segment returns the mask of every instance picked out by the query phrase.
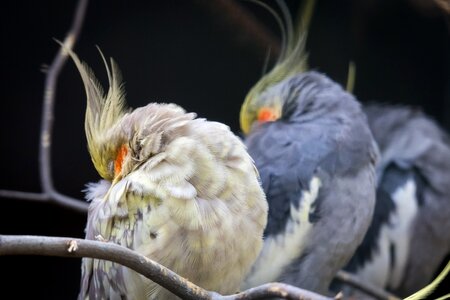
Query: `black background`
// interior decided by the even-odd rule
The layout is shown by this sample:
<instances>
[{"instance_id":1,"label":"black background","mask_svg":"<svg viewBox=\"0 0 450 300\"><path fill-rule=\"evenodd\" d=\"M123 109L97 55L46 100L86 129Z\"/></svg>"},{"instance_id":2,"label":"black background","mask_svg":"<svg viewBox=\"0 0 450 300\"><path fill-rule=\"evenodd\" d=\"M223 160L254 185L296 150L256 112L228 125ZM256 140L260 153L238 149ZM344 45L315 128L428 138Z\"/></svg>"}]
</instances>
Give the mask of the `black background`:
<instances>
[{"instance_id":1,"label":"black background","mask_svg":"<svg viewBox=\"0 0 450 300\"><path fill-rule=\"evenodd\" d=\"M223 21L220 10L212 10L202 1L121 1L91 0L83 29L75 51L90 64L104 83L107 76L95 45L99 45L105 54L115 58L122 70L130 106L137 107L152 101L177 103L202 117L226 123L237 133L239 109L247 91L260 76L265 51L252 44L251 36ZM338 82L345 84L349 59L355 60L357 68L355 93L361 102L377 101L418 105L444 126L450 129L449 24L441 11L420 6L421 0L324 1L318 3L312 23L308 45L311 67L325 73ZM1 175L0 188L40 192L37 159L44 75L40 70L43 64L49 64L59 47L51 38L63 39L71 23L76 2L51 0L29 1L3 1L1 5L0 118L0 143ZM57 90L52 162L55 185L57 190L82 200L84 184L98 179L87 152L83 128L85 97L80 77L70 61L61 74ZM73 299L77 295L80 273L80 259L0 256L0 299ZM1 199L0 233L82 237L86 217L63 208L47 204L19 200ZM243 6L265 23L274 35L278 34L276 24L270 16L257 6L244 2ZM294 12L298 3L290 0L289 4Z\"/></svg>"}]
</instances>

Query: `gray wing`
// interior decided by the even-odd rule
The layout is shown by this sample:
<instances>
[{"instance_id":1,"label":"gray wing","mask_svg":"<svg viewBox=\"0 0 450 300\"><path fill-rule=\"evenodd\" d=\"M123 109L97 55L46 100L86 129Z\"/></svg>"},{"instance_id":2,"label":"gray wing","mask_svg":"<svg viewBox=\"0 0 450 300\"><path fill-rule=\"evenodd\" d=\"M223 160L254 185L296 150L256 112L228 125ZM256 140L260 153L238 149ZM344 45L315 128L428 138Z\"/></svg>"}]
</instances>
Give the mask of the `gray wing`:
<instances>
[{"instance_id":1,"label":"gray wing","mask_svg":"<svg viewBox=\"0 0 450 300\"><path fill-rule=\"evenodd\" d=\"M374 220L365 239L348 268L380 286L389 288L401 296L410 294L430 281L439 266L450 251L450 190L450 144L447 136L434 121L427 117L419 110L406 107L372 105L365 108L371 128L380 148L382 156L377 169L379 184L377 194L377 202ZM384 280L379 279L384 276Z\"/></svg>"},{"instance_id":2,"label":"gray wing","mask_svg":"<svg viewBox=\"0 0 450 300\"><path fill-rule=\"evenodd\" d=\"M284 230L290 214L290 208L291 204L298 207L303 192L308 190L310 182L321 158L331 154L332 150L331 141L314 141L315 145L311 145L311 140L307 141L308 138L302 138L312 146L316 146L316 152L312 152L308 148L303 151L304 145L302 141L291 137L298 135L298 131L289 126L280 126L274 122L271 126L265 126L260 137L258 132L246 140L249 152L255 161L258 170L260 174L262 183L269 205L269 217L268 224L265 230L265 235L274 235Z\"/></svg>"},{"instance_id":3,"label":"gray wing","mask_svg":"<svg viewBox=\"0 0 450 300\"><path fill-rule=\"evenodd\" d=\"M419 172L414 169L404 169L393 163L385 167L379 182L377 189L375 210L373 219L363 241L346 267L345 270L355 273L363 280L380 287L392 290L399 285L402 280L407 260L412 234L410 230L423 202L423 194L425 182Z\"/></svg>"}]
</instances>

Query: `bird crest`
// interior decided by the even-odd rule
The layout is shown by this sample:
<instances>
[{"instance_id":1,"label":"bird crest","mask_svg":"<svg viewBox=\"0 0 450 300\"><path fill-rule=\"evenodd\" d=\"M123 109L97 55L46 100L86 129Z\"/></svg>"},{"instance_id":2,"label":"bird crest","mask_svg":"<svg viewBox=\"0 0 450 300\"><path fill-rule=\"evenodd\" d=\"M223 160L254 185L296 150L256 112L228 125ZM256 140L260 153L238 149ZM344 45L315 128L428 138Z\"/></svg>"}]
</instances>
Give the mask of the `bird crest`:
<instances>
[{"instance_id":1,"label":"bird crest","mask_svg":"<svg viewBox=\"0 0 450 300\"><path fill-rule=\"evenodd\" d=\"M264 3L255 0L254 2L268 10L275 18L281 29L282 41L281 52L273 68L260 79L250 90L246 97L241 109L240 119L241 127L244 133L248 133L257 113L256 109L253 101L268 88L280 82L289 77L307 70L309 65L307 63L308 55L305 48L308 30L314 7L315 0L306 0L298 18L296 26L294 28L292 17L284 1L278 0L277 1L282 13L283 18L275 11Z\"/></svg>"},{"instance_id":2,"label":"bird crest","mask_svg":"<svg viewBox=\"0 0 450 300\"><path fill-rule=\"evenodd\" d=\"M100 49L98 49L106 67L109 85L108 91L106 93L91 69L86 63L81 61L75 53L61 44L64 49L70 56L74 62L81 76L85 88L87 99L87 104L85 118L85 129L89 152L93 163L100 176L106 179L111 180L114 174L114 167L111 163L111 158L116 157L116 153L120 148L120 142L111 144L111 130L127 112L125 101L125 95L120 71L114 60L110 58L111 70Z\"/></svg>"}]
</instances>

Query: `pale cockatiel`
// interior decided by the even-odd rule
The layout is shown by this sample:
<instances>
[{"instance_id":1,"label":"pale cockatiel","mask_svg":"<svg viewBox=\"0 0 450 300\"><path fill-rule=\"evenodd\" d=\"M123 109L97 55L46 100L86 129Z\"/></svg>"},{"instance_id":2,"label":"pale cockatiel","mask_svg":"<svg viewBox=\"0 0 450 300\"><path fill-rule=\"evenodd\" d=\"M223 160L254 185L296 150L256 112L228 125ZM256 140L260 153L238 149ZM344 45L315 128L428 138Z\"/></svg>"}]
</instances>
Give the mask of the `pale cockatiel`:
<instances>
[{"instance_id":1,"label":"pale cockatiel","mask_svg":"<svg viewBox=\"0 0 450 300\"><path fill-rule=\"evenodd\" d=\"M152 103L132 111L124 109L125 101L119 72L115 63L111 60L112 71L107 67L110 88L106 96L89 68L71 53L83 80L87 95L87 106L85 126L89 150L95 167L104 180L88 185L87 198L90 202L85 238L103 240L124 246L160 263L205 289L227 294L237 292L241 282L255 260L262 246L262 236L267 217L267 205L254 165L243 144L225 125L196 118L194 113L187 113L177 105ZM173 299L177 297L158 285L131 270L116 263L95 259L83 258L80 299Z\"/></svg>"},{"instance_id":2,"label":"pale cockatiel","mask_svg":"<svg viewBox=\"0 0 450 300\"><path fill-rule=\"evenodd\" d=\"M307 17L312 11L312 1L308 1L300 31L294 34L287 8L282 2L278 1L285 14L287 26L287 35L284 49L275 67L252 87L241 109L241 128L247 136L245 142L258 168L269 205L269 215L263 250L243 285L244 289L273 281L280 281L321 293L327 293L329 286L337 271L346 264L362 240L371 221L375 202L375 163L378 151L360 104L338 84L319 72L307 71L307 58L305 46Z\"/></svg>"},{"instance_id":3,"label":"pale cockatiel","mask_svg":"<svg viewBox=\"0 0 450 300\"><path fill-rule=\"evenodd\" d=\"M380 148L381 158L377 166L378 180L377 199L373 221L362 244L358 249L346 269L353 272L363 280L381 288L389 290L399 296L407 296L426 285L432 278L445 258L450 252L450 138L437 124L418 109L410 107L375 104L365 107L370 127Z\"/></svg>"}]
</instances>

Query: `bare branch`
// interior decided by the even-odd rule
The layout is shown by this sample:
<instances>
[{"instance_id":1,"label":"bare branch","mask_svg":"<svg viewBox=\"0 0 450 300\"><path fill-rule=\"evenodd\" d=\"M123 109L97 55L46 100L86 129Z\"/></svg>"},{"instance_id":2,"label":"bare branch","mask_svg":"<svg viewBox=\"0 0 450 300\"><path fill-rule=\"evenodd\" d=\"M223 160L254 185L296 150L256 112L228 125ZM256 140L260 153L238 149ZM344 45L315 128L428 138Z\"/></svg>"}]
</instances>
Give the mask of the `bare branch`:
<instances>
[{"instance_id":1,"label":"bare branch","mask_svg":"<svg viewBox=\"0 0 450 300\"><path fill-rule=\"evenodd\" d=\"M27 200L38 201L42 202L49 201L49 199L48 195L41 193L24 192L20 191L8 190L0 190L0 196L1 198L20 199Z\"/></svg>"},{"instance_id":2,"label":"bare branch","mask_svg":"<svg viewBox=\"0 0 450 300\"><path fill-rule=\"evenodd\" d=\"M224 296L203 289L165 267L129 249L113 243L71 238L38 236L18 236L0 235L0 255L36 255L66 257L88 257L107 260L115 262L130 268L164 287L183 299L212 300L244 300L261 299L269 297L277 297L288 299L330 300L332 299L317 294L284 284L278 283L272 283L253 288L235 295Z\"/></svg>"},{"instance_id":3,"label":"bare branch","mask_svg":"<svg viewBox=\"0 0 450 300\"><path fill-rule=\"evenodd\" d=\"M81 200L64 195L54 190L50 192L50 201L54 203L63 207L71 209L80 213L87 213L88 208L89 204L82 200Z\"/></svg>"},{"instance_id":4,"label":"bare branch","mask_svg":"<svg viewBox=\"0 0 450 300\"><path fill-rule=\"evenodd\" d=\"M44 193L39 193L27 192L12 190L0 190L0 198L18 199L25 200L42 202L46 202L55 203L59 205L73 210L82 213L86 213L88 208L88 204L82 201L59 193L53 190L50 194Z\"/></svg>"},{"instance_id":5,"label":"bare branch","mask_svg":"<svg viewBox=\"0 0 450 300\"><path fill-rule=\"evenodd\" d=\"M61 47L48 70L45 83L43 107L42 116L40 144L39 152L40 174L41 185L44 193L49 195L51 200L63 206L69 207L79 211L86 211L87 206L78 204L80 201L60 194L54 189L51 167L51 152L54 111L54 101L56 90L57 80L61 70L68 57L68 52ZM72 49L79 35L82 25L87 6L88 0L79 0L76 10L72 25L63 43L65 49Z\"/></svg>"},{"instance_id":6,"label":"bare branch","mask_svg":"<svg viewBox=\"0 0 450 300\"><path fill-rule=\"evenodd\" d=\"M48 237L42 236L5 236L0 235L0 255L38 255L68 257L90 257L99 259L103 259L119 263L132 269L159 284L184 299L211 299L208 292L189 282L167 268L129 249L113 243L71 238Z\"/></svg>"},{"instance_id":7,"label":"bare branch","mask_svg":"<svg viewBox=\"0 0 450 300\"><path fill-rule=\"evenodd\" d=\"M343 283L353 287L377 299L382 300L400 300L400 298L384 290L365 282L361 282L361 280L355 276L347 272L341 270L336 274L335 278Z\"/></svg>"},{"instance_id":8,"label":"bare branch","mask_svg":"<svg viewBox=\"0 0 450 300\"><path fill-rule=\"evenodd\" d=\"M266 299L269 297L274 297L286 299L293 299L304 300L308 299L315 300L329 300L334 299L327 297L302 289L287 284L281 283L268 283L260 286L249 289L243 292L239 293L235 295L225 296L221 296L217 298L213 298L213 300L247 300Z\"/></svg>"},{"instance_id":9,"label":"bare branch","mask_svg":"<svg viewBox=\"0 0 450 300\"><path fill-rule=\"evenodd\" d=\"M54 101L58 77L68 57L68 53L61 46L58 52L48 70L45 82L41 127L40 146L39 150L40 174L41 185L45 193L50 194L54 191L53 181L51 167L51 153L52 137L54 113ZM72 26L67 34L63 43L65 48L72 49L81 29L82 23L87 5L87 0L79 0L76 10Z\"/></svg>"},{"instance_id":10,"label":"bare branch","mask_svg":"<svg viewBox=\"0 0 450 300\"><path fill-rule=\"evenodd\" d=\"M39 153L40 180L43 193L36 193L7 190L0 190L0 197L5 197L15 199L20 199L45 202L52 202L59 205L85 214L89 205L83 201L61 194L54 188L51 167L51 151L54 113L54 99L56 91L57 80L61 70L68 57L67 52L61 47L49 68L46 76L44 92ZM74 17L72 25L64 41L64 48L71 50L79 36L87 6L88 0L79 0Z\"/></svg>"}]
</instances>

